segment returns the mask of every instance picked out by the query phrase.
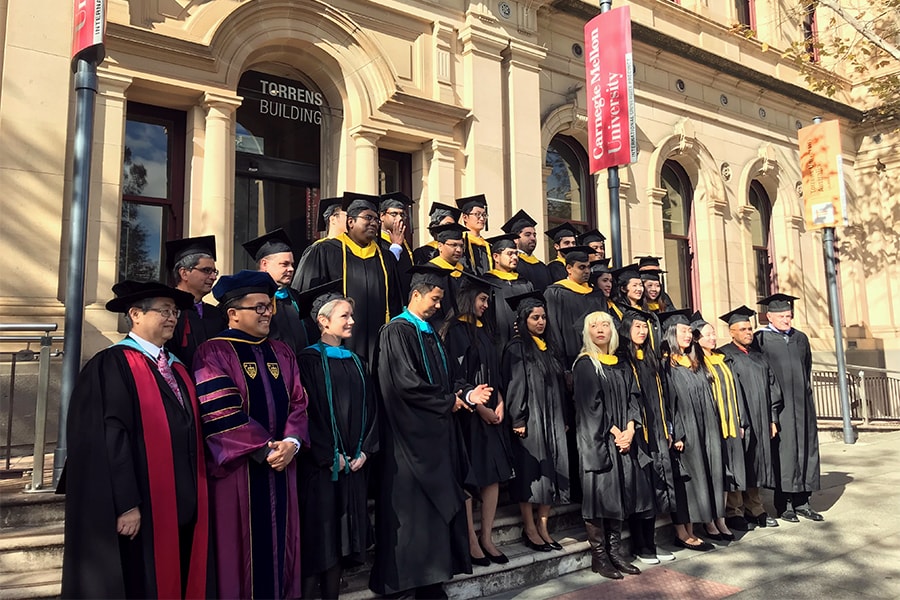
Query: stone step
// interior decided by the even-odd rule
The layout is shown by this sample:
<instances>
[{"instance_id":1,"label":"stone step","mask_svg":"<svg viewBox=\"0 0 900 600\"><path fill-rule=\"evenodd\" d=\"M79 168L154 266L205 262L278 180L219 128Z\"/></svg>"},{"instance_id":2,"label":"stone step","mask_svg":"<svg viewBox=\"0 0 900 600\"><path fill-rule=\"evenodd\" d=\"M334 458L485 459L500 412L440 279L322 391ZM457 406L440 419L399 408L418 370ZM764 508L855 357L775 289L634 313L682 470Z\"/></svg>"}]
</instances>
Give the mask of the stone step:
<instances>
[{"instance_id":1,"label":"stone step","mask_svg":"<svg viewBox=\"0 0 900 600\"><path fill-rule=\"evenodd\" d=\"M56 569L32 570L27 572L11 573L4 571L0 579L0 598L11 600L47 598L59 598L61 591L61 583L62 571L60 567Z\"/></svg>"},{"instance_id":2,"label":"stone step","mask_svg":"<svg viewBox=\"0 0 900 600\"><path fill-rule=\"evenodd\" d=\"M65 496L49 492L40 492L38 493L28 493L4 494L0 502L3 506L0 510L0 530L8 528L27 527L62 522L65 514Z\"/></svg>"},{"instance_id":3,"label":"stone step","mask_svg":"<svg viewBox=\"0 0 900 600\"><path fill-rule=\"evenodd\" d=\"M63 556L64 528L62 523L27 527L5 528L0 531L0 572L6 574L61 569Z\"/></svg>"}]
</instances>

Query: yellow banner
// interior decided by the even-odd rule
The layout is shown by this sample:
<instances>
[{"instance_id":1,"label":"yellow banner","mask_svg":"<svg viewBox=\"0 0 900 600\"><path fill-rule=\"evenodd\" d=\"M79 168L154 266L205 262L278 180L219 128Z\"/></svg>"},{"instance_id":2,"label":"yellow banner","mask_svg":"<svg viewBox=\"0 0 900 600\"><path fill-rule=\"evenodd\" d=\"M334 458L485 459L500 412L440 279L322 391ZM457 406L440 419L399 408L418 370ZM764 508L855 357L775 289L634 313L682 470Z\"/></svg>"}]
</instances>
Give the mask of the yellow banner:
<instances>
[{"instance_id":1,"label":"yellow banner","mask_svg":"<svg viewBox=\"0 0 900 600\"><path fill-rule=\"evenodd\" d=\"M843 179L841 141L838 121L834 120L805 127L798 131L803 195L808 230L847 225L846 199Z\"/></svg>"}]
</instances>

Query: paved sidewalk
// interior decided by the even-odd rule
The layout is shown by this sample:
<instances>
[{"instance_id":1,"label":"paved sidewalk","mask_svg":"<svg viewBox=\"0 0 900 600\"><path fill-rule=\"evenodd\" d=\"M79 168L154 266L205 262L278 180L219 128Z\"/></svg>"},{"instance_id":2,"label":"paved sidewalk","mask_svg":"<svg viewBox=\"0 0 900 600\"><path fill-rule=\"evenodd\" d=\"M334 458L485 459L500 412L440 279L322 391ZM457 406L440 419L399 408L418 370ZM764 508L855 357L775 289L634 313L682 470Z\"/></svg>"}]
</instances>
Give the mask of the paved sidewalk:
<instances>
[{"instance_id":1,"label":"paved sidewalk","mask_svg":"<svg viewBox=\"0 0 900 600\"><path fill-rule=\"evenodd\" d=\"M585 570L531 587L497 595L491 598L558 598L564 600L647 598L724 598L772 600L778 598L810 598L834 600L848 598L900 598L900 432L882 433L862 433L854 446L843 445L839 432L820 433L822 466L822 490L813 495L812 506L825 516L825 522L817 523L802 519L796 524L781 522L778 528L757 529L740 535L739 539L726 546L718 543L715 551L700 553L684 550L676 550L677 560L657 566L642 566L645 572L639 576L627 576L623 581L611 581ZM771 515L771 496L769 492L766 502ZM667 539L664 546L674 550Z\"/></svg>"}]
</instances>

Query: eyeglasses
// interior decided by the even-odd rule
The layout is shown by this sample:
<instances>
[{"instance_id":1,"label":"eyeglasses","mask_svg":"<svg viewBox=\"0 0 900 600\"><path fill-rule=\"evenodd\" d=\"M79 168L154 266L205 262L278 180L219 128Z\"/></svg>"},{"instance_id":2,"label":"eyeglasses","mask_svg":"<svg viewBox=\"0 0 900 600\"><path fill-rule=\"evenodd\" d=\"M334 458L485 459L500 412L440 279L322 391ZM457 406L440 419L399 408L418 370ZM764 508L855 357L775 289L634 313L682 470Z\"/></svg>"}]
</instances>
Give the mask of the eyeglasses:
<instances>
[{"instance_id":1,"label":"eyeglasses","mask_svg":"<svg viewBox=\"0 0 900 600\"><path fill-rule=\"evenodd\" d=\"M479 211L477 212L473 211L467 214L469 216L476 219L485 219L488 217L488 213L485 211Z\"/></svg>"},{"instance_id":2,"label":"eyeglasses","mask_svg":"<svg viewBox=\"0 0 900 600\"><path fill-rule=\"evenodd\" d=\"M405 212L404 211L396 210L387 210L389 211L385 211L385 214L392 217L396 218L405 216Z\"/></svg>"},{"instance_id":3,"label":"eyeglasses","mask_svg":"<svg viewBox=\"0 0 900 600\"><path fill-rule=\"evenodd\" d=\"M206 267L202 268L196 267L192 267L191 270L195 270L199 271L203 273L207 276L216 275L216 277L219 273L219 270L211 267Z\"/></svg>"},{"instance_id":4,"label":"eyeglasses","mask_svg":"<svg viewBox=\"0 0 900 600\"><path fill-rule=\"evenodd\" d=\"M374 215L360 214L355 217L351 217L353 218L362 219L370 223L373 222L380 222L380 218L376 215Z\"/></svg>"},{"instance_id":5,"label":"eyeglasses","mask_svg":"<svg viewBox=\"0 0 900 600\"><path fill-rule=\"evenodd\" d=\"M172 309L166 309L150 308L146 311L151 311L159 313L162 317L166 319L173 318L178 319L180 316L182 311L178 308Z\"/></svg>"},{"instance_id":6,"label":"eyeglasses","mask_svg":"<svg viewBox=\"0 0 900 600\"><path fill-rule=\"evenodd\" d=\"M237 307L230 307L236 310L253 310L259 315L263 315L267 312L274 312L274 306L271 302L267 304L257 304L253 306Z\"/></svg>"}]
</instances>

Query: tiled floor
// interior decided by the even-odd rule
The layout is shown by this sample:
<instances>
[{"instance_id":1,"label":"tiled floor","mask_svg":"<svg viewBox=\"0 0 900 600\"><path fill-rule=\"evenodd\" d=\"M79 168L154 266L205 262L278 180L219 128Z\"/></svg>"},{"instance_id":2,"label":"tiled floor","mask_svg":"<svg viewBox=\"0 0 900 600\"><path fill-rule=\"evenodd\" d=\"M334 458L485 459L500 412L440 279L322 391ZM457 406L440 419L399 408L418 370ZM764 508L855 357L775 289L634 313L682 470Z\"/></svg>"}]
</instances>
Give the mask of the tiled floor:
<instances>
[{"instance_id":1,"label":"tiled floor","mask_svg":"<svg viewBox=\"0 0 900 600\"><path fill-rule=\"evenodd\" d=\"M741 592L740 588L694 577L661 567L657 567L646 571L636 577L627 575L621 580L607 580L602 583L556 596L553 600L594 600L600 598L614 598L618 600L643 600L649 598L664 600L680 600L687 598L694 600L716 600Z\"/></svg>"}]
</instances>

